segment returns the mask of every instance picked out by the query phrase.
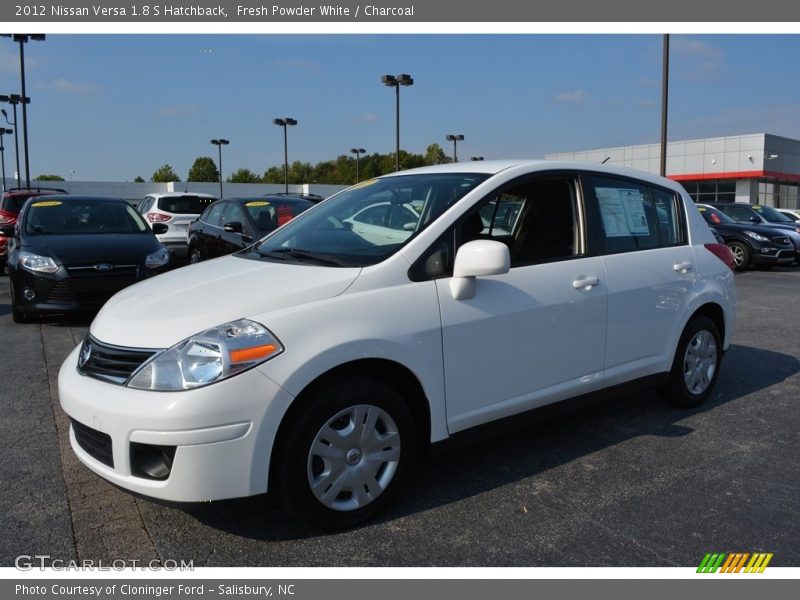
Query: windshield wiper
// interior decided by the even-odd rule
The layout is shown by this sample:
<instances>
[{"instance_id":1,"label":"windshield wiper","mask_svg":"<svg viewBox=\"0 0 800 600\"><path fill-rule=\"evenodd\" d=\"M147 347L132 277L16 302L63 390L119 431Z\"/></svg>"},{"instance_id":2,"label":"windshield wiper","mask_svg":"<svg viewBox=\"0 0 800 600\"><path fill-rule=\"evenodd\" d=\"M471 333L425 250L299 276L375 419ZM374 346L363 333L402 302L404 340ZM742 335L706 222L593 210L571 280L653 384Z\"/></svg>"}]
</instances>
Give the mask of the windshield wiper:
<instances>
[{"instance_id":1,"label":"windshield wiper","mask_svg":"<svg viewBox=\"0 0 800 600\"><path fill-rule=\"evenodd\" d=\"M308 260L316 261L323 264L329 264L342 267L352 267L356 265L343 259L328 254L318 253L306 250L290 248L279 248L281 249L270 251L258 251L259 255L266 258L273 258L286 261L293 259Z\"/></svg>"}]
</instances>

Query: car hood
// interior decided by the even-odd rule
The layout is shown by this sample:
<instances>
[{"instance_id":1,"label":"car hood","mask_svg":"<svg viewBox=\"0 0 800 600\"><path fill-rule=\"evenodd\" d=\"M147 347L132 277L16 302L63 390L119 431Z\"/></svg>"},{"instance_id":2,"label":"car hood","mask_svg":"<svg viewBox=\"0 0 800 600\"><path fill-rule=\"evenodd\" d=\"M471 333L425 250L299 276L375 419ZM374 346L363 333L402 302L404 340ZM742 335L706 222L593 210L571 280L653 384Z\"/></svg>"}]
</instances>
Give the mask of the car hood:
<instances>
[{"instance_id":1,"label":"car hood","mask_svg":"<svg viewBox=\"0 0 800 600\"><path fill-rule=\"evenodd\" d=\"M116 264L142 264L147 255L157 250L161 246L152 234L142 233L133 234L96 234L74 235L52 235L30 236L24 240L21 249L33 253L51 257L65 266L95 264L105 262Z\"/></svg>"},{"instance_id":2,"label":"car hood","mask_svg":"<svg viewBox=\"0 0 800 600\"><path fill-rule=\"evenodd\" d=\"M223 323L282 308L331 298L344 292L360 273L361 268L340 268L253 260L232 256L180 268L134 285L118 293L106 303L91 325L91 334L99 340L114 345L143 348L166 348L190 336Z\"/></svg>"},{"instance_id":3,"label":"car hood","mask_svg":"<svg viewBox=\"0 0 800 600\"><path fill-rule=\"evenodd\" d=\"M750 231L769 238L786 235L780 228L766 227L768 226L753 224L751 225L739 223L721 223L717 224L709 224L709 226L715 228L719 233L734 232L739 232Z\"/></svg>"}]
</instances>

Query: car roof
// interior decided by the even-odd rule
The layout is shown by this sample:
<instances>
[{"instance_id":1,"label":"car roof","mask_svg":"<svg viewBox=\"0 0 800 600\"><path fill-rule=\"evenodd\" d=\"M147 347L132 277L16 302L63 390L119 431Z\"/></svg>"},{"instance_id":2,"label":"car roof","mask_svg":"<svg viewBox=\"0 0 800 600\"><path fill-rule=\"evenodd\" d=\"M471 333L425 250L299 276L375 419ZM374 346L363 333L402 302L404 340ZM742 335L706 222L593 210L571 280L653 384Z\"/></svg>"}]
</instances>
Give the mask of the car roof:
<instances>
[{"instance_id":1,"label":"car roof","mask_svg":"<svg viewBox=\"0 0 800 600\"><path fill-rule=\"evenodd\" d=\"M509 159L505 160L474 161L442 164L422 167L397 172L382 176L381 178L420 174L453 173L469 173L484 174L492 176L510 169L530 170L530 172L556 170L576 170L638 179L650 183L685 193L685 189L678 183L655 174L623 166L611 165L578 161L562 161L538 159Z\"/></svg>"},{"instance_id":2,"label":"car roof","mask_svg":"<svg viewBox=\"0 0 800 600\"><path fill-rule=\"evenodd\" d=\"M50 187L36 188L18 188L7 188L3 193L3 197L10 197L26 195L64 194L68 194L68 192L61 188Z\"/></svg>"},{"instance_id":3,"label":"car roof","mask_svg":"<svg viewBox=\"0 0 800 600\"><path fill-rule=\"evenodd\" d=\"M83 195L57 194L49 194L47 195L37 196L35 200L37 202L47 200L56 200L67 203L75 202L75 203L89 200L98 202L123 203L128 204L126 200L120 197L103 196Z\"/></svg>"},{"instance_id":4,"label":"car roof","mask_svg":"<svg viewBox=\"0 0 800 600\"><path fill-rule=\"evenodd\" d=\"M187 191L185 192L176 192L156 193L152 193L146 194L146 197L153 197L158 199L162 198L190 196L208 199L219 199L215 196L210 194L195 192Z\"/></svg>"}]
</instances>

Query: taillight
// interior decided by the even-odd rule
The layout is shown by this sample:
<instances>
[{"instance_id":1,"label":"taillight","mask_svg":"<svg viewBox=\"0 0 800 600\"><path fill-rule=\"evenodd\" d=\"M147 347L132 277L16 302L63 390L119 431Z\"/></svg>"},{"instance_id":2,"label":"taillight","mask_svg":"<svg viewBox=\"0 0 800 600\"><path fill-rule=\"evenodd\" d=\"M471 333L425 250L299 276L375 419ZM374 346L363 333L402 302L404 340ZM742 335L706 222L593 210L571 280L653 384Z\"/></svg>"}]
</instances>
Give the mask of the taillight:
<instances>
[{"instance_id":1,"label":"taillight","mask_svg":"<svg viewBox=\"0 0 800 600\"><path fill-rule=\"evenodd\" d=\"M735 262L733 254L727 245L716 243L707 243L703 245L707 249L724 263L732 270L735 270Z\"/></svg>"},{"instance_id":2,"label":"taillight","mask_svg":"<svg viewBox=\"0 0 800 600\"><path fill-rule=\"evenodd\" d=\"M16 223L17 218L16 214L5 211L0 210L0 225L8 225Z\"/></svg>"},{"instance_id":3,"label":"taillight","mask_svg":"<svg viewBox=\"0 0 800 600\"><path fill-rule=\"evenodd\" d=\"M159 213L146 213L146 217L151 223L160 222L165 222L171 220L172 216Z\"/></svg>"}]
</instances>

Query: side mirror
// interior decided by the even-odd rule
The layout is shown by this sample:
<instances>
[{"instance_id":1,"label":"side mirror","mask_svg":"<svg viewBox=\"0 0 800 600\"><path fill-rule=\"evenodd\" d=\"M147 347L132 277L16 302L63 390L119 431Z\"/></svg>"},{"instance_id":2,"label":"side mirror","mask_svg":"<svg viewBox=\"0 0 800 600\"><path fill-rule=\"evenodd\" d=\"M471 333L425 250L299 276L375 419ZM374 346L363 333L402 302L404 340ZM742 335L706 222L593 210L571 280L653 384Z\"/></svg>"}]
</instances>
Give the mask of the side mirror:
<instances>
[{"instance_id":1,"label":"side mirror","mask_svg":"<svg viewBox=\"0 0 800 600\"><path fill-rule=\"evenodd\" d=\"M227 223L223 226L224 231L233 233L237 233L241 234L243 230L243 226L241 222L232 221Z\"/></svg>"},{"instance_id":2,"label":"side mirror","mask_svg":"<svg viewBox=\"0 0 800 600\"><path fill-rule=\"evenodd\" d=\"M508 247L500 242L489 240L476 240L465 244L457 251L452 278L450 283L451 293L456 300L465 300L474 297L475 291L475 278L479 276L487 276L503 274L508 272L510 268L510 255Z\"/></svg>"},{"instance_id":3,"label":"side mirror","mask_svg":"<svg viewBox=\"0 0 800 600\"><path fill-rule=\"evenodd\" d=\"M406 231L410 231L412 232L416 230L417 224L416 222L408 222L410 223L405 223L403 226L403 230Z\"/></svg>"},{"instance_id":4,"label":"side mirror","mask_svg":"<svg viewBox=\"0 0 800 600\"><path fill-rule=\"evenodd\" d=\"M751 216L749 219L750 222L755 223L761 223L761 221L759 217L755 216Z\"/></svg>"},{"instance_id":5,"label":"side mirror","mask_svg":"<svg viewBox=\"0 0 800 600\"><path fill-rule=\"evenodd\" d=\"M157 222L152 224L152 230L154 234L158 235L163 234L167 232L169 228L166 223Z\"/></svg>"}]
</instances>

